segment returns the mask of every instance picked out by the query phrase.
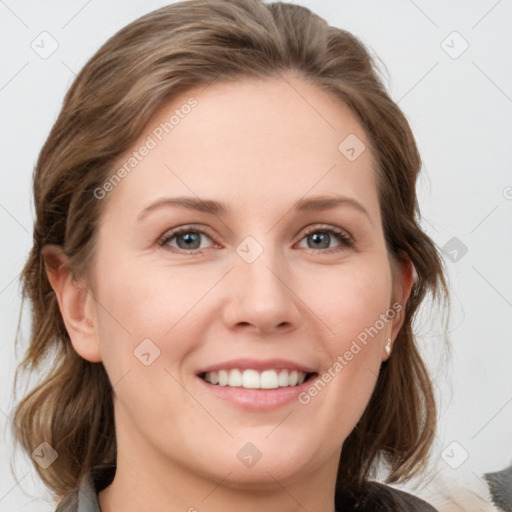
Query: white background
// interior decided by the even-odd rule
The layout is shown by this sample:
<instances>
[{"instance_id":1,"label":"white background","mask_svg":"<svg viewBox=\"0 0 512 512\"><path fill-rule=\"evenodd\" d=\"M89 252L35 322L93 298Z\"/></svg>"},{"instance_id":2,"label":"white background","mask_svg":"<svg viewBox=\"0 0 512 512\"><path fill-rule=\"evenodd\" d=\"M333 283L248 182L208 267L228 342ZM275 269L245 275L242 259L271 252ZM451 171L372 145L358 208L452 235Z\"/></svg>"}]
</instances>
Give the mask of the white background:
<instances>
[{"instance_id":1,"label":"white background","mask_svg":"<svg viewBox=\"0 0 512 512\"><path fill-rule=\"evenodd\" d=\"M436 380L436 387L440 401L440 424L432 459L442 474L476 490L482 487L481 474L499 470L512 463L512 333L512 169L512 2L508 0L462 1L420 0L372 1L297 0L336 26L353 32L380 57L387 69L389 90L410 121L425 164L418 188L424 228L441 249L454 236L467 247L467 253L455 263L446 257L454 303L450 327L451 359L442 364L441 326L437 314L427 326L418 325L422 345ZM0 399L0 421L3 434L0 449L0 511L54 511L29 459L18 452L15 477L9 468L14 449L8 431L13 404L12 382L15 365L22 355L15 354L14 341L20 306L18 277L31 246L33 214L30 179L39 152L60 109L63 98L78 71L109 36L138 17L169 2L112 0L105 2L80 0L47 2L4 0L0 1L1 47L0 101L2 116L0 139L2 183L0 193L1 262L0 295L2 345ZM51 56L43 60L30 46L43 30L48 32L60 45ZM22 333L28 333L28 314L24 314ZM464 47L466 41L469 46L461 55L454 58Z\"/></svg>"}]
</instances>

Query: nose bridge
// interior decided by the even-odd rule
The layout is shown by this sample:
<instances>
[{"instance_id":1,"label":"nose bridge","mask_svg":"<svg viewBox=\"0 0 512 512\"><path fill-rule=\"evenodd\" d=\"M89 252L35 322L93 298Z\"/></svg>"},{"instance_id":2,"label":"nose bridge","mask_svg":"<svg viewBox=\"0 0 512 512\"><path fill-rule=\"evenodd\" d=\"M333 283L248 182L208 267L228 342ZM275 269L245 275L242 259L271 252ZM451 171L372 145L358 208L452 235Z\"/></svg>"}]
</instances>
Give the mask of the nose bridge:
<instances>
[{"instance_id":1,"label":"nose bridge","mask_svg":"<svg viewBox=\"0 0 512 512\"><path fill-rule=\"evenodd\" d=\"M287 270L286 265L282 260L282 256L276 247L268 246L261 250L263 251L252 261L243 259L238 265L243 276L244 282L250 285L254 294L266 296L277 299L281 295L288 295L289 292L285 286Z\"/></svg>"},{"instance_id":2,"label":"nose bridge","mask_svg":"<svg viewBox=\"0 0 512 512\"><path fill-rule=\"evenodd\" d=\"M298 317L297 303L288 283L291 274L282 254L278 249L272 246L264 246L251 237L247 237L237 248L237 255L238 261L232 277L235 281L235 292L232 297L231 306L234 316L231 321L235 323L248 323L263 331L269 331L281 325L296 325ZM266 240L272 238L268 236Z\"/></svg>"}]
</instances>

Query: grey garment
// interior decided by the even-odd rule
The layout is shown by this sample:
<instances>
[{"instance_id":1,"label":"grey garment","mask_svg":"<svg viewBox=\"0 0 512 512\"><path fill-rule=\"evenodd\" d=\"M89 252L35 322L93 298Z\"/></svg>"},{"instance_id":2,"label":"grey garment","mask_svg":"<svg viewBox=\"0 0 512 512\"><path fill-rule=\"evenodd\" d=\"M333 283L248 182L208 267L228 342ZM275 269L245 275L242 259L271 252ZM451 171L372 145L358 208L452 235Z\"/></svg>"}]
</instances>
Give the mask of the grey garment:
<instances>
[{"instance_id":1,"label":"grey garment","mask_svg":"<svg viewBox=\"0 0 512 512\"><path fill-rule=\"evenodd\" d=\"M360 492L356 493L339 489L336 491L335 502L336 509L345 512L351 511L360 512L438 512L426 502L408 493L378 482L368 481ZM115 473L115 464L105 464L94 467L90 474L84 475L80 481L78 487L68 494L59 504L55 512L101 512L98 500L98 493L109 485L113 480Z\"/></svg>"},{"instance_id":2,"label":"grey garment","mask_svg":"<svg viewBox=\"0 0 512 512\"><path fill-rule=\"evenodd\" d=\"M114 478L116 465L112 464L105 464L94 467L91 473L85 474L81 479L78 486L65 497L57 506L56 512L101 512L98 500L98 493L109 485Z\"/></svg>"},{"instance_id":3,"label":"grey garment","mask_svg":"<svg viewBox=\"0 0 512 512\"><path fill-rule=\"evenodd\" d=\"M335 505L336 511L351 512L439 512L434 507L425 501L413 495L401 490L399 490L382 483L374 481L366 481L362 488L357 491L350 489L337 487L335 498Z\"/></svg>"},{"instance_id":4,"label":"grey garment","mask_svg":"<svg viewBox=\"0 0 512 512\"><path fill-rule=\"evenodd\" d=\"M497 472L484 474L484 477L488 484L493 501L500 509L506 512L512 512L512 464L508 468Z\"/></svg>"}]
</instances>

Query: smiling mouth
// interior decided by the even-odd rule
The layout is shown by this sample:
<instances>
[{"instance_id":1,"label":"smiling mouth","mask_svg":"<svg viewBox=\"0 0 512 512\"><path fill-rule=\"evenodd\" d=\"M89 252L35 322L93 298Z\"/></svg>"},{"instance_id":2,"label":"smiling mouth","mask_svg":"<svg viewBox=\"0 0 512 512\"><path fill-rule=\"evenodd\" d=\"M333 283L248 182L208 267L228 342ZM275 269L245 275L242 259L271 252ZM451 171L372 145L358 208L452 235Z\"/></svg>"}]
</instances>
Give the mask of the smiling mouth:
<instances>
[{"instance_id":1,"label":"smiling mouth","mask_svg":"<svg viewBox=\"0 0 512 512\"><path fill-rule=\"evenodd\" d=\"M317 373L307 373L299 370L277 369L272 369L264 370L260 372L254 369L229 369L223 370L200 373L199 377L210 384L225 387L232 387L250 389L262 389L264 390L298 386L314 377Z\"/></svg>"}]
</instances>

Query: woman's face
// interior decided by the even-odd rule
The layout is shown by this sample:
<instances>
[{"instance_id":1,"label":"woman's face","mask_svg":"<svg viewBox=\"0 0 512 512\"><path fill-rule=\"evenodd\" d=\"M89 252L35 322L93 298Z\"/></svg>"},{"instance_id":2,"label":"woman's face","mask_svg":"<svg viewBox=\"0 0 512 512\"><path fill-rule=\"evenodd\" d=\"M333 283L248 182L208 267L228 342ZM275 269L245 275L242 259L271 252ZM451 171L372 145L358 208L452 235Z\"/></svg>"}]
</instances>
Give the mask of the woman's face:
<instances>
[{"instance_id":1,"label":"woman's face","mask_svg":"<svg viewBox=\"0 0 512 512\"><path fill-rule=\"evenodd\" d=\"M95 299L87 302L95 334L84 351L85 342L73 342L83 354L95 345L113 385L119 459L151 471L156 467L178 467L191 473L237 485L269 482L269 474L280 482L293 481L316 470L332 474L337 467L343 442L363 414L375 385L380 365L387 356L384 348L389 337L395 339L403 313L397 312L404 302L403 286L411 272L402 271L394 286L380 216L373 157L364 130L346 105L310 84L289 76L286 80L243 80L192 89L161 110L149 123L133 148L119 162L114 172L127 164L120 178L96 193L105 202L91 282Z\"/></svg>"}]
</instances>

